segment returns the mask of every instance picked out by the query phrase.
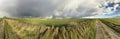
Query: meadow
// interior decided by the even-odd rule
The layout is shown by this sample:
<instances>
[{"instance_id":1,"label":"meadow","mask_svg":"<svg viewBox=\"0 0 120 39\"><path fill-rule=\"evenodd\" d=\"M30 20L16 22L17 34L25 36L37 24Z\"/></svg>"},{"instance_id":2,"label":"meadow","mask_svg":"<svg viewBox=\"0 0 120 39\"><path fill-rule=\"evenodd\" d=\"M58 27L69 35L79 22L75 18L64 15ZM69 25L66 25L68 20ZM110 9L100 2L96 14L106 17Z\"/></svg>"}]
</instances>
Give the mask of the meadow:
<instances>
[{"instance_id":1,"label":"meadow","mask_svg":"<svg viewBox=\"0 0 120 39\"><path fill-rule=\"evenodd\" d=\"M120 33L120 26L119 22L120 24L120 20L119 18L113 19L77 19L79 18L71 19L48 19L32 18L4 18L1 20L1 24L3 24L4 28L4 30L3 39L96 39L96 29L97 31L96 27L98 26L97 22L100 21L112 29L119 33Z\"/></svg>"}]
</instances>

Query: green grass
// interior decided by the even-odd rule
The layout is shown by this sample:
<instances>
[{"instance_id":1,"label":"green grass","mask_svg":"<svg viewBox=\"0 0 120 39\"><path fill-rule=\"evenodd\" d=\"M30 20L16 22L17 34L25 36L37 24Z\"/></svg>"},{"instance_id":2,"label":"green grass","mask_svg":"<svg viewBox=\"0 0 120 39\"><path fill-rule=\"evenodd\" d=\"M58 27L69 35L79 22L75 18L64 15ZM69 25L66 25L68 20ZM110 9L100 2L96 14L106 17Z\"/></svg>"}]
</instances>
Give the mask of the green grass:
<instances>
[{"instance_id":1,"label":"green grass","mask_svg":"<svg viewBox=\"0 0 120 39\"><path fill-rule=\"evenodd\" d=\"M35 18L37 19L33 18L23 18L25 19L20 19L23 21L34 24L62 24L67 23L71 21L73 21L77 22L81 20L82 19L43 19Z\"/></svg>"},{"instance_id":2,"label":"green grass","mask_svg":"<svg viewBox=\"0 0 120 39\"><path fill-rule=\"evenodd\" d=\"M0 19L0 23L2 21L1 17Z\"/></svg>"},{"instance_id":3,"label":"green grass","mask_svg":"<svg viewBox=\"0 0 120 39\"><path fill-rule=\"evenodd\" d=\"M67 23L72 22L78 22L88 20L93 20L91 19L76 19L78 18L74 19L46 19L34 18L23 18L21 19L20 17L19 21L20 21L31 24L36 24L41 25L39 24L50 26L65 26ZM18 19L17 18L17 20L18 20Z\"/></svg>"},{"instance_id":4,"label":"green grass","mask_svg":"<svg viewBox=\"0 0 120 39\"><path fill-rule=\"evenodd\" d=\"M5 24L7 33L6 34L10 37L8 38L7 36L7 39L13 39L17 38L24 39L31 39L29 38L34 39L95 39L95 26L96 20L92 19L49 19L45 20L37 19L24 19L24 22L23 19L6 19L5 22L6 20ZM34 24L34 23L38 23L39 24ZM35 22L32 22L33 21Z\"/></svg>"},{"instance_id":5,"label":"green grass","mask_svg":"<svg viewBox=\"0 0 120 39\"><path fill-rule=\"evenodd\" d=\"M8 19L4 19L2 20L5 27L5 35L6 37L4 38L9 39L95 39L96 31L96 21L99 19L48 19L32 18L6 18ZM105 24L118 32L120 31L120 26L119 24L120 20L118 18L114 19L110 19L106 18L108 19L100 19L100 21L101 21Z\"/></svg>"}]
</instances>

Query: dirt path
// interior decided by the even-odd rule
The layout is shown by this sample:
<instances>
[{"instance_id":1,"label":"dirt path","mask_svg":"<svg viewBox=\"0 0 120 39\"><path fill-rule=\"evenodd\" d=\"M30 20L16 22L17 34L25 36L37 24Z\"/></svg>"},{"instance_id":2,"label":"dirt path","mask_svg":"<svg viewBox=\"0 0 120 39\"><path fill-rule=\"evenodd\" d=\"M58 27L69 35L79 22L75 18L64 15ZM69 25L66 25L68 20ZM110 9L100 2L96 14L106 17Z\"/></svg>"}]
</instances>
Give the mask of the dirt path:
<instances>
[{"instance_id":1,"label":"dirt path","mask_svg":"<svg viewBox=\"0 0 120 39\"><path fill-rule=\"evenodd\" d=\"M107 26L100 21L97 21L96 28L96 39L120 39L120 35L119 37L120 34L116 32L112 29Z\"/></svg>"}]
</instances>

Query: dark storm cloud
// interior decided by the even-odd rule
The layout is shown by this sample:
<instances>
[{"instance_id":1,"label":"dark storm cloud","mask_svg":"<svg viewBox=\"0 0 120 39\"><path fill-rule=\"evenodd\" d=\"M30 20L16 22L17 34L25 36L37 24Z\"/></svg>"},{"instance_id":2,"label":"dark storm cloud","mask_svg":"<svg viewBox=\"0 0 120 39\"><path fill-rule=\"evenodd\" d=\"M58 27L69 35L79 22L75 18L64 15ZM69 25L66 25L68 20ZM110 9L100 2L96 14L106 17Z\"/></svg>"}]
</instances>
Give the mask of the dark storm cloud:
<instances>
[{"instance_id":1,"label":"dark storm cloud","mask_svg":"<svg viewBox=\"0 0 120 39\"><path fill-rule=\"evenodd\" d=\"M8 10L10 13L11 11L10 15L12 15L14 17L42 17L51 15L53 12L50 12L54 10L52 9L54 9L51 3L49 2L51 1L46 0L48 1L42 0L19 0L17 3L17 5L15 9L14 7Z\"/></svg>"}]
</instances>

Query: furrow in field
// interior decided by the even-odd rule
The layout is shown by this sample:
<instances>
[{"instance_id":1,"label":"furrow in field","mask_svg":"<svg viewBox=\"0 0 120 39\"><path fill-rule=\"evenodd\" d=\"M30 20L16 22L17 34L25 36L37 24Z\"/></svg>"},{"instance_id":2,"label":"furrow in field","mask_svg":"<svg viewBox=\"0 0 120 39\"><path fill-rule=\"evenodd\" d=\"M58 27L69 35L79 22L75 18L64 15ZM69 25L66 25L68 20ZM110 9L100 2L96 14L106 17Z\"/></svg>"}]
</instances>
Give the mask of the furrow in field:
<instances>
[{"instance_id":1,"label":"furrow in field","mask_svg":"<svg viewBox=\"0 0 120 39\"><path fill-rule=\"evenodd\" d=\"M96 31L97 29L96 34L96 39L120 39L120 35L119 37L120 34L115 31L100 21L97 21Z\"/></svg>"}]
</instances>

